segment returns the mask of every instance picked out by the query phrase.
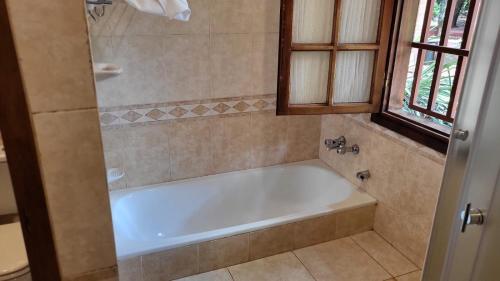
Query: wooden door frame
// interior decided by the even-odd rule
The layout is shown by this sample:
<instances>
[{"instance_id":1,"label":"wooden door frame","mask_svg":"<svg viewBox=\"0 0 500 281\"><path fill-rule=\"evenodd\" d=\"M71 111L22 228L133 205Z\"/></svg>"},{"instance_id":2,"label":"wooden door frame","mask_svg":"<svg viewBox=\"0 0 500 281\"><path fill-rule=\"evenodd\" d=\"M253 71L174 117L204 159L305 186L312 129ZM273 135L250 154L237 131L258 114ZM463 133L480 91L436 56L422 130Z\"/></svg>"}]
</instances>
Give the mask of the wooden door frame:
<instances>
[{"instance_id":1,"label":"wooden door frame","mask_svg":"<svg viewBox=\"0 0 500 281\"><path fill-rule=\"evenodd\" d=\"M22 76L19 65L10 24L6 1L0 0L0 36L1 40L0 49L0 131L1 131L19 214L32 277L33 281L59 281L61 278L46 200L34 133L31 118L31 114L23 84Z\"/></svg>"}]
</instances>

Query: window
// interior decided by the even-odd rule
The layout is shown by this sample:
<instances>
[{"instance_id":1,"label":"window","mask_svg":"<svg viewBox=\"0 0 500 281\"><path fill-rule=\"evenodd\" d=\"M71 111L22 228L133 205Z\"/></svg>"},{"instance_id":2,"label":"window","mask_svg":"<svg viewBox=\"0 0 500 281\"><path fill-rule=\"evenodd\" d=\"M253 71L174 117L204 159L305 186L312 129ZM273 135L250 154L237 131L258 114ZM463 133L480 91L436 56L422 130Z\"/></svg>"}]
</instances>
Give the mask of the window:
<instances>
[{"instance_id":1,"label":"window","mask_svg":"<svg viewBox=\"0 0 500 281\"><path fill-rule=\"evenodd\" d=\"M381 113L372 116L372 120L382 125L390 128L442 152L446 152L450 131L453 123L460 94L479 5L477 0L421 0L399 2L396 9L392 40L390 63L388 69L386 94Z\"/></svg>"},{"instance_id":2,"label":"window","mask_svg":"<svg viewBox=\"0 0 500 281\"><path fill-rule=\"evenodd\" d=\"M359 113L372 113L372 121L389 128L441 152L445 152L461 89L480 0L417 0L413 1L389 0L281 0L281 10L279 71L277 115L304 114Z\"/></svg>"},{"instance_id":3,"label":"window","mask_svg":"<svg viewBox=\"0 0 500 281\"><path fill-rule=\"evenodd\" d=\"M281 5L280 53L277 114L309 114L375 112L379 110L384 80L391 21L394 0L282 0Z\"/></svg>"}]
</instances>

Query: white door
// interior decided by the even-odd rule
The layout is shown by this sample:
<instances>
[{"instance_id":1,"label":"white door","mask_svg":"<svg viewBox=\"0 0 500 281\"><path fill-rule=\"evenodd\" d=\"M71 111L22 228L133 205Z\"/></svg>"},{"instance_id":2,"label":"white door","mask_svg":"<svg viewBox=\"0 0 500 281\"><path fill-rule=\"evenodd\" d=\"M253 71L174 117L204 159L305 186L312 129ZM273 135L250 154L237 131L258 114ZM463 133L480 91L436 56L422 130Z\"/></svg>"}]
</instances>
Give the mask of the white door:
<instances>
[{"instance_id":1,"label":"white door","mask_svg":"<svg viewBox=\"0 0 500 281\"><path fill-rule=\"evenodd\" d=\"M500 8L500 0L483 0L468 71L466 75L463 95L454 129L455 134L452 138L447 161L427 259L423 277L424 281L444 280L449 281L473 280L478 281L500 281L500 20L498 12ZM467 224L467 222L473 222L476 217L479 224ZM470 136L465 136L463 132L468 132ZM476 215L471 220L471 215Z\"/></svg>"}]
</instances>

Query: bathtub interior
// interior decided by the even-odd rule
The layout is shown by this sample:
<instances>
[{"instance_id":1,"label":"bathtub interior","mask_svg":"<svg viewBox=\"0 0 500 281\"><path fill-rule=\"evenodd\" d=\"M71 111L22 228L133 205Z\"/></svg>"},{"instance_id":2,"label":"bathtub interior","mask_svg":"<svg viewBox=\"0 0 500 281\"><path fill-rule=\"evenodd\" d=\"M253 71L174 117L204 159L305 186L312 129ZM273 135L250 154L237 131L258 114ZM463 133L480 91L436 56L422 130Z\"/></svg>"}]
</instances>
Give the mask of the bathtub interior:
<instances>
[{"instance_id":1,"label":"bathtub interior","mask_svg":"<svg viewBox=\"0 0 500 281\"><path fill-rule=\"evenodd\" d=\"M148 186L128 190L112 191L111 196L113 219L119 259L201 242L273 226L371 204L377 201L370 196L358 190L355 186L334 172L320 160L311 160L289 164L240 171Z\"/></svg>"}]
</instances>

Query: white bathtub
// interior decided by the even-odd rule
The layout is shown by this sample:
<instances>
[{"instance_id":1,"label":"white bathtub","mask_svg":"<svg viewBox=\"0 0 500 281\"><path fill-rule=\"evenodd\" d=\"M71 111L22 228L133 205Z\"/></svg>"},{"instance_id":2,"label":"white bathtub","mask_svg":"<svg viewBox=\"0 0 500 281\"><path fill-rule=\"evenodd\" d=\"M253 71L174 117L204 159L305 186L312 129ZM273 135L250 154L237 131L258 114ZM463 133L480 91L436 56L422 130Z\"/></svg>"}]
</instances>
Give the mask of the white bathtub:
<instances>
[{"instance_id":1,"label":"white bathtub","mask_svg":"<svg viewBox=\"0 0 500 281\"><path fill-rule=\"evenodd\" d=\"M113 220L118 257L122 259L233 235L340 211L376 203L374 199L367 194L359 191L350 183L340 176L318 159L290 164L246 170L136 188L111 192L111 200Z\"/></svg>"}]
</instances>

